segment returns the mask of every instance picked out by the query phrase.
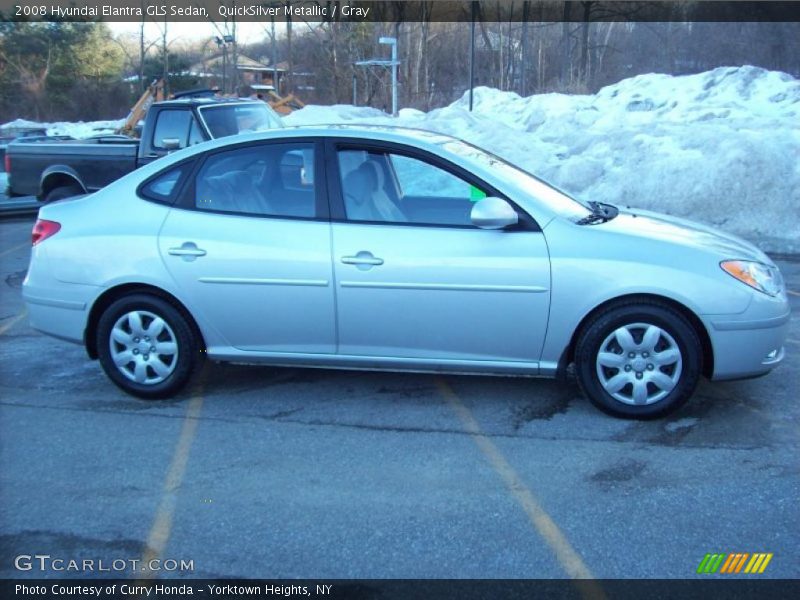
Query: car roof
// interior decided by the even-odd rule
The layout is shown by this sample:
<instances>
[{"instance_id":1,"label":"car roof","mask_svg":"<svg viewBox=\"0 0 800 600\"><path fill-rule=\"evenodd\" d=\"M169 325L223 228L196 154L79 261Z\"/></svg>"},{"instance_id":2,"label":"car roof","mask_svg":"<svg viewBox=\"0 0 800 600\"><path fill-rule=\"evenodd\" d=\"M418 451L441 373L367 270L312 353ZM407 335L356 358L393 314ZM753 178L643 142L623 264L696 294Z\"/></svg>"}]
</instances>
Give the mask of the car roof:
<instances>
[{"instance_id":1,"label":"car roof","mask_svg":"<svg viewBox=\"0 0 800 600\"><path fill-rule=\"evenodd\" d=\"M366 141L392 142L441 151L441 145L449 141L457 141L458 138L426 130L386 125L358 124L334 124L326 125L295 126L265 130L260 132L246 133L214 139L187 149L192 153L198 153L208 150L238 144L270 140L315 137L354 138ZM185 157L182 150L179 154Z\"/></svg>"},{"instance_id":2,"label":"car roof","mask_svg":"<svg viewBox=\"0 0 800 600\"><path fill-rule=\"evenodd\" d=\"M289 129L302 131L306 134L313 129L320 131L316 135L339 137L363 137L369 139L379 139L389 141L393 138L401 138L405 141L415 141L433 144L439 144L457 139L455 137L423 129L382 124L334 124L321 126L296 126Z\"/></svg>"}]
</instances>

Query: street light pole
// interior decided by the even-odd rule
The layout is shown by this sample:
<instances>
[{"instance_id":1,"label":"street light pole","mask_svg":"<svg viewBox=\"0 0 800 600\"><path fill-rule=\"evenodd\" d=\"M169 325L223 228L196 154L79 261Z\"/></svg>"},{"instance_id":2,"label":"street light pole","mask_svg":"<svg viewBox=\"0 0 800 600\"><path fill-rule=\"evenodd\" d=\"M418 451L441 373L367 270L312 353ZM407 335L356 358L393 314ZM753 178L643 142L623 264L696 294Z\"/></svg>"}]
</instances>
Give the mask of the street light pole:
<instances>
[{"instance_id":1,"label":"street light pole","mask_svg":"<svg viewBox=\"0 0 800 600\"><path fill-rule=\"evenodd\" d=\"M391 45L391 58L392 80L392 116L397 116L398 112L397 76L397 68L398 64L397 57L397 38L391 37L379 37L379 43Z\"/></svg>"}]
</instances>

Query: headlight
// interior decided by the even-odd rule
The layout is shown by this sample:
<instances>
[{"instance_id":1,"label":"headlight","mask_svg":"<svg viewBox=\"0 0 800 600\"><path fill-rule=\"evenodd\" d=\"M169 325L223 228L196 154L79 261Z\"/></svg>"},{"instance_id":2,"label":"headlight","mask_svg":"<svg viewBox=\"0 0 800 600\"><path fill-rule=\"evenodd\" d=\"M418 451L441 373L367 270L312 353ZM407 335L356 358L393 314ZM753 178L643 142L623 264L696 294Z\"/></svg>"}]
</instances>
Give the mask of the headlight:
<instances>
[{"instance_id":1,"label":"headlight","mask_svg":"<svg viewBox=\"0 0 800 600\"><path fill-rule=\"evenodd\" d=\"M783 284L782 277L778 269L758 262L739 260L728 260L720 263L721 268L730 275L749 286L754 288L759 291L771 296L775 296L782 292Z\"/></svg>"}]
</instances>

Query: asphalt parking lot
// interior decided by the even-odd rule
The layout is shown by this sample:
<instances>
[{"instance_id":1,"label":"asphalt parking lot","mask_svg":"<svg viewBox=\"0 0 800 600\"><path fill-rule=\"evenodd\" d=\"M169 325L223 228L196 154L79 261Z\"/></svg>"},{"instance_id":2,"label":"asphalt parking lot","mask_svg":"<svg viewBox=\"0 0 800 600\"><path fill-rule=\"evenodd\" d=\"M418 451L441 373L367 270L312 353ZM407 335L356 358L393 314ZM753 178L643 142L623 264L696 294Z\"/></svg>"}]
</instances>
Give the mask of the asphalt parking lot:
<instances>
[{"instance_id":1,"label":"asphalt parking lot","mask_svg":"<svg viewBox=\"0 0 800 600\"><path fill-rule=\"evenodd\" d=\"M575 384L538 380L209 365L196 389L174 401L152 403L134 399L117 390L81 347L42 336L28 327L20 288L27 268L32 217L0 222L0 577L87 576L55 569L20 571L13 566L17 555L47 554L62 559L193 561L193 570L161 572L158 577L363 578L690 578L706 553L767 552L774 555L762 577L800 578L800 294L800 259L778 260L792 294L793 315L785 363L767 377L740 382L702 383L692 401L678 413L658 422L623 422L600 413L581 397ZM137 575L129 564L121 575Z\"/></svg>"}]
</instances>

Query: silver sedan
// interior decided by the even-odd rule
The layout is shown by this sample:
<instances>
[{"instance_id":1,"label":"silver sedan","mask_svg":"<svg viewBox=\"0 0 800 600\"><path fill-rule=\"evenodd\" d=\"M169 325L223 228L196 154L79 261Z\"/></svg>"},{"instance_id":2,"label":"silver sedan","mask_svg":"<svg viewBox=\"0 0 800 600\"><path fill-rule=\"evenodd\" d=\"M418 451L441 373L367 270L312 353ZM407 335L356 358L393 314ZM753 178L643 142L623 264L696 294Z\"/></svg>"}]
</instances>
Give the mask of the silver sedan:
<instances>
[{"instance_id":1,"label":"silver sedan","mask_svg":"<svg viewBox=\"0 0 800 600\"><path fill-rule=\"evenodd\" d=\"M115 384L127 392L146 399L170 397L185 387L205 359L272 365L561 377L572 363L582 391L600 409L621 417L652 418L676 409L690 398L701 375L716 380L764 375L782 361L790 312L782 278L774 263L752 244L695 223L609 204L580 202L494 155L457 139L427 132L381 127L331 127L271 131L208 142L155 161L92 195L43 206L34 229L32 258L23 289L33 328L83 345Z\"/></svg>"}]
</instances>

